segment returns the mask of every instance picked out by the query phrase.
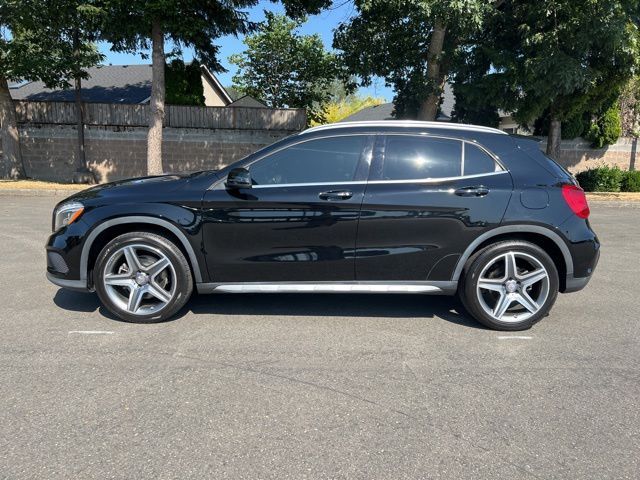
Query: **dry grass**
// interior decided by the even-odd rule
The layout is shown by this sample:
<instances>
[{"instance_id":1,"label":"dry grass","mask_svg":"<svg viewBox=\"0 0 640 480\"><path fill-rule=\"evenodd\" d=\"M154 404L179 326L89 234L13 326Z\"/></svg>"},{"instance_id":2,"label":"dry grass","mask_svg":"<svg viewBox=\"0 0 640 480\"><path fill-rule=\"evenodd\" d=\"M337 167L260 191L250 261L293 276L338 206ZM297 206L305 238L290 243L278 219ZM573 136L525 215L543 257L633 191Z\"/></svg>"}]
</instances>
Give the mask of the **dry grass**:
<instances>
[{"instance_id":1,"label":"dry grass","mask_svg":"<svg viewBox=\"0 0 640 480\"><path fill-rule=\"evenodd\" d=\"M51 182L32 180L0 180L0 190L62 190L77 191L88 187L88 185L74 184L68 184Z\"/></svg>"},{"instance_id":2,"label":"dry grass","mask_svg":"<svg viewBox=\"0 0 640 480\"><path fill-rule=\"evenodd\" d=\"M607 201L612 201L633 202L640 201L640 192L592 192L587 194L588 202Z\"/></svg>"}]
</instances>

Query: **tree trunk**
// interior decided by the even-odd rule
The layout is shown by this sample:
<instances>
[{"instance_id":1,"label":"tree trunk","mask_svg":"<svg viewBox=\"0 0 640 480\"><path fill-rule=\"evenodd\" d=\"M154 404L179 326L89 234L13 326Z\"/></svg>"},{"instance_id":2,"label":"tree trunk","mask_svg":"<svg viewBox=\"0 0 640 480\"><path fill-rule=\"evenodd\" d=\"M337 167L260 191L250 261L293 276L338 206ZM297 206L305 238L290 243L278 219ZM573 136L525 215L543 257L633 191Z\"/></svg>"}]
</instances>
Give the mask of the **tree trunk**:
<instances>
[{"instance_id":1,"label":"tree trunk","mask_svg":"<svg viewBox=\"0 0 640 480\"><path fill-rule=\"evenodd\" d=\"M552 115L550 122L549 132L548 136L546 152L548 156L549 156L555 160L559 160L560 155L561 139L561 121Z\"/></svg>"},{"instance_id":2,"label":"tree trunk","mask_svg":"<svg viewBox=\"0 0 640 480\"><path fill-rule=\"evenodd\" d=\"M163 173L162 159L162 131L165 112L165 70L164 37L160 22L157 18L152 24L152 89L150 103L151 110L147 140L147 169L149 175L157 175Z\"/></svg>"},{"instance_id":3,"label":"tree trunk","mask_svg":"<svg viewBox=\"0 0 640 480\"><path fill-rule=\"evenodd\" d=\"M94 174L88 169L86 159L85 148L84 125L84 111L81 93L81 78L77 77L75 80L75 89L74 93L77 118L77 134L76 165L76 170L73 176L73 183L84 184L94 184L96 181Z\"/></svg>"},{"instance_id":4,"label":"tree trunk","mask_svg":"<svg viewBox=\"0 0 640 480\"><path fill-rule=\"evenodd\" d=\"M0 133L2 153L2 161L0 165L0 178L11 179L25 178L25 172L22 160L19 134L16 117L15 106L11 98L7 79L0 75Z\"/></svg>"},{"instance_id":5,"label":"tree trunk","mask_svg":"<svg viewBox=\"0 0 640 480\"><path fill-rule=\"evenodd\" d=\"M445 78L444 72L441 72L441 58L446 31L446 27L441 21L437 19L434 26L427 54L427 77L431 87L431 92L420 107L418 115L418 120L435 121L437 116L444 84Z\"/></svg>"},{"instance_id":6,"label":"tree trunk","mask_svg":"<svg viewBox=\"0 0 640 480\"><path fill-rule=\"evenodd\" d=\"M74 91L77 120L77 133L78 137L76 166L78 170L86 170L85 142L84 139L84 116L81 92L81 78L77 77L75 80L75 93Z\"/></svg>"}]
</instances>

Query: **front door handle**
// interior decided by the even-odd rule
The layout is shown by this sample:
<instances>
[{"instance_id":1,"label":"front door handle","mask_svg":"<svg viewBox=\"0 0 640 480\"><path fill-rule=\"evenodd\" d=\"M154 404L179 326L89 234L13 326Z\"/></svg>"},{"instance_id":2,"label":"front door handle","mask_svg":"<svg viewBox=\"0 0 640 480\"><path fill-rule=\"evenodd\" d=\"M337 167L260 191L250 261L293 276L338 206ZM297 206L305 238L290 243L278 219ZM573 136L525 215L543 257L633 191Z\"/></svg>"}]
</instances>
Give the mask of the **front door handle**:
<instances>
[{"instance_id":1,"label":"front door handle","mask_svg":"<svg viewBox=\"0 0 640 480\"><path fill-rule=\"evenodd\" d=\"M457 189L454 193L459 196L466 197L479 197L486 196L490 191L489 189L483 186L471 186L469 187L465 187Z\"/></svg>"},{"instance_id":2,"label":"front door handle","mask_svg":"<svg viewBox=\"0 0 640 480\"><path fill-rule=\"evenodd\" d=\"M323 200L331 201L338 200L348 200L353 196L353 192L344 190L333 190L331 191L323 192L319 194L319 198Z\"/></svg>"}]
</instances>

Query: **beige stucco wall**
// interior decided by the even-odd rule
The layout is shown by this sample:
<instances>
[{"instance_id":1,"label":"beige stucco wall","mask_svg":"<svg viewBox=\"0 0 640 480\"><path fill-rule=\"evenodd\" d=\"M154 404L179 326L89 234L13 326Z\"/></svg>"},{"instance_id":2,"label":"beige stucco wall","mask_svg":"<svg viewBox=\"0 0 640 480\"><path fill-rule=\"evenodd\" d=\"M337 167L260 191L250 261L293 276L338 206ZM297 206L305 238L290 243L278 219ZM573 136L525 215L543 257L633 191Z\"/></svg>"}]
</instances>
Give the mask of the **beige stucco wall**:
<instances>
[{"instance_id":1,"label":"beige stucco wall","mask_svg":"<svg viewBox=\"0 0 640 480\"><path fill-rule=\"evenodd\" d=\"M205 101L205 106L212 107L218 107L227 105L225 101L217 92L203 74L201 77L203 86Z\"/></svg>"}]
</instances>

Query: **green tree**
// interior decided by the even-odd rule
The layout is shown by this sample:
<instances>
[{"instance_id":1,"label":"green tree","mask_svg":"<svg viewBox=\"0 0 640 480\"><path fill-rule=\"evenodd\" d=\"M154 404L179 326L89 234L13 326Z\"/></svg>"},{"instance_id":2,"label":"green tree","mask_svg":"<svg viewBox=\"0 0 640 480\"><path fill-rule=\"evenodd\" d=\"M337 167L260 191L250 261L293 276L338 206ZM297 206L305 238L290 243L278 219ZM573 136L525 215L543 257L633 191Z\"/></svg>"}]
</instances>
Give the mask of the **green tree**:
<instances>
[{"instance_id":1,"label":"green tree","mask_svg":"<svg viewBox=\"0 0 640 480\"><path fill-rule=\"evenodd\" d=\"M616 142L622 133L622 125L620 107L619 101L617 101L603 109L594 116L587 133L586 138L592 142L592 146L596 148L602 148Z\"/></svg>"},{"instance_id":2,"label":"green tree","mask_svg":"<svg viewBox=\"0 0 640 480\"><path fill-rule=\"evenodd\" d=\"M102 59L93 42L97 37L100 10L95 1L45 0L3 0L0 4L0 64L0 120L3 149L3 160L2 177L17 178L24 176L15 110L8 86L8 81L29 80L42 80L48 88L68 88L73 80L79 95L80 82L87 74L85 69L96 64ZM83 167L82 128L79 128L79 168ZM80 126L83 120L79 114Z\"/></svg>"},{"instance_id":3,"label":"green tree","mask_svg":"<svg viewBox=\"0 0 640 480\"><path fill-rule=\"evenodd\" d=\"M355 0L354 4L358 14L337 28L334 38L334 47L341 51L341 56L351 73L360 77L362 85L369 85L374 77L383 77L387 85L393 86L396 92L395 102L395 115L400 118L417 118L423 120L435 120L440 104L445 82L455 61L457 48L468 36L480 28L487 11L493 8L494 1L474 0Z\"/></svg>"},{"instance_id":4,"label":"green tree","mask_svg":"<svg viewBox=\"0 0 640 480\"><path fill-rule=\"evenodd\" d=\"M550 118L547 153L556 159L559 154L562 122L588 111L597 109L619 91L636 69L638 62L638 30L634 19L639 14L637 1L587 0L542 0L537 2L504 2L487 16L483 29L477 31L461 49L467 73L474 70L475 92L478 97L505 110L514 112L516 119L523 124L529 124L548 110Z\"/></svg>"},{"instance_id":5,"label":"green tree","mask_svg":"<svg viewBox=\"0 0 640 480\"><path fill-rule=\"evenodd\" d=\"M184 105L205 106L204 90L201 77L201 66L197 59L186 65L181 59L174 59L165 67L166 89L166 103L176 105Z\"/></svg>"},{"instance_id":6,"label":"green tree","mask_svg":"<svg viewBox=\"0 0 640 480\"><path fill-rule=\"evenodd\" d=\"M255 27L243 9L256 5L259 0L106 0L109 23L103 33L116 51L137 52L151 48L152 52L152 90L150 102L151 111L147 139L147 169L149 174L162 174L162 127L165 111L165 40L170 40L176 53L185 47L192 47L200 61L214 72L223 70L217 58L219 46L212 42L225 35L235 35L248 33ZM302 15L306 13L313 13L330 4L330 0L282 0L289 15Z\"/></svg>"},{"instance_id":7,"label":"green tree","mask_svg":"<svg viewBox=\"0 0 640 480\"><path fill-rule=\"evenodd\" d=\"M266 21L255 34L245 37L246 50L242 53L231 56L229 60L239 68L233 79L233 88L246 94L259 98L269 106L275 108L306 108L310 122L322 122L324 113L322 105L328 101L336 89L334 82L339 72L338 64L335 55L326 51L319 35L301 35L297 30L301 23L281 15L267 13Z\"/></svg>"}]
</instances>

